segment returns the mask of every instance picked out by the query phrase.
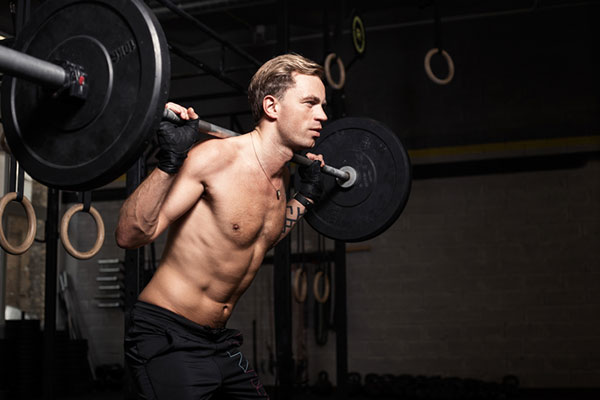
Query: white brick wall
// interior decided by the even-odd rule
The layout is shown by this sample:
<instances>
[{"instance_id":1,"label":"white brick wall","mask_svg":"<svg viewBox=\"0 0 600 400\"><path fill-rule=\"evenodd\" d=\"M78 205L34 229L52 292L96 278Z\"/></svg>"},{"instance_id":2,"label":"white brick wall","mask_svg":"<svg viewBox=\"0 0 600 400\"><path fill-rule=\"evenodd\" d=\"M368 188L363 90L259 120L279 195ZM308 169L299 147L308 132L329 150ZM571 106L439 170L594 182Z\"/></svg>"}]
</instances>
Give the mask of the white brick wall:
<instances>
[{"instance_id":1,"label":"white brick wall","mask_svg":"<svg viewBox=\"0 0 600 400\"><path fill-rule=\"evenodd\" d=\"M506 373L518 374L524 387L600 386L600 293L600 249L600 163L594 160L582 169L422 180L415 181L409 204L397 224L381 236L370 241L371 253L348 254L349 363L351 371L401 373L470 377L497 381Z\"/></svg>"},{"instance_id":2,"label":"white brick wall","mask_svg":"<svg viewBox=\"0 0 600 400\"><path fill-rule=\"evenodd\" d=\"M497 381L505 374L517 374L525 387L600 387L600 161L592 161L580 169L415 180L407 208L396 224L385 233L367 243L372 249L368 252L349 253L347 257L348 293L349 369L364 374L371 372L455 376ZM95 335L92 341L97 359L104 362L121 362L122 313L96 309L91 298L95 294L96 258L124 257L112 239L118 205L100 204L107 227L107 240L100 256L75 266L72 260L64 260L76 278L86 322ZM243 350L257 367L265 384L273 383L273 377L261 367L268 367L267 345L274 347L272 312L272 266L265 266L236 308L228 326L242 330L246 339ZM305 336L308 350L309 374L313 383L319 370L326 369L331 379L335 379L335 339L332 331L326 347L315 345L313 329L313 307L310 303ZM257 321L258 360L252 360L252 319ZM295 353L301 332L298 327L300 307L294 305ZM310 237L311 248L316 244L314 237Z\"/></svg>"}]
</instances>

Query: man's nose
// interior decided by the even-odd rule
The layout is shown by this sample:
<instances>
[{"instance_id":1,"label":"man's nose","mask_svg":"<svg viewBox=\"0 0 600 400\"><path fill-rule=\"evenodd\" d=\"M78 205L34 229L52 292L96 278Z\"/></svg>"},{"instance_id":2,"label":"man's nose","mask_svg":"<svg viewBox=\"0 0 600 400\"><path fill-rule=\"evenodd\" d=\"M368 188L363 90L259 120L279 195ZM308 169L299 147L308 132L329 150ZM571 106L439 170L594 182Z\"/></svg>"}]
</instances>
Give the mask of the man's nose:
<instances>
[{"instance_id":1,"label":"man's nose","mask_svg":"<svg viewBox=\"0 0 600 400\"><path fill-rule=\"evenodd\" d=\"M319 110L316 116L316 119L320 121L325 121L328 119L323 107L321 106L320 105Z\"/></svg>"}]
</instances>

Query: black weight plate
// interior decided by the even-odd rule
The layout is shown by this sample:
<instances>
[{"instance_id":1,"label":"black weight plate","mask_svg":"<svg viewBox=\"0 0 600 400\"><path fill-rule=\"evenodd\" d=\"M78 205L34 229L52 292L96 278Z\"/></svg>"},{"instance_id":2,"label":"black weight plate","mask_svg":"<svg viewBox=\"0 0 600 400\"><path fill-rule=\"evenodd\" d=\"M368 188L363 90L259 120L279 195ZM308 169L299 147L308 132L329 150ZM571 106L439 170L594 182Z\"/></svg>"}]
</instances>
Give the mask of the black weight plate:
<instances>
[{"instance_id":1,"label":"black weight plate","mask_svg":"<svg viewBox=\"0 0 600 400\"><path fill-rule=\"evenodd\" d=\"M170 75L170 63L167 45L162 29L151 10L140 0L58 0L45 2L37 9L15 41L14 48L37 58L52 62L66 60L84 67L89 85L88 97L83 103L62 97L54 98L51 90L18 78L5 77L2 86L2 113L8 142L13 153L22 166L33 178L46 185L67 190L88 190L107 184L125 172L145 149L159 121L167 98Z\"/></svg>"},{"instance_id":2,"label":"black weight plate","mask_svg":"<svg viewBox=\"0 0 600 400\"><path fill-rule=\"evenodd\" d=\"M351 188L343 188L336 183L336 179L324 174L324 193L322 198L306 216L308 223L317 231L329 238L349 242L365 241L382 233L398 219L408 200L411 186L411 164L407 153L396 134L377 121L364 118L342 118L331 123L322 130L321 135L311 152L323 154L326 164L339 168L346 166L352 166L357 172L357 180Z\"/></svg>"}]
</instances>

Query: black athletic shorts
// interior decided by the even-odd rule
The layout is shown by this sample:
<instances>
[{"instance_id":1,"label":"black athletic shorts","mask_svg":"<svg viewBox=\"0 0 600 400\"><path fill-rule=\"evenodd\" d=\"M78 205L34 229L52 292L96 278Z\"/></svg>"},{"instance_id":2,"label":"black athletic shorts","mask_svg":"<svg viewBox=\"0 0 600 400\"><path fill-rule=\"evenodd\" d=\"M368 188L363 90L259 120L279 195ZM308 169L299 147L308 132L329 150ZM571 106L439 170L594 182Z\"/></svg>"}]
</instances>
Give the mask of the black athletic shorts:
<instances>
[{"instance_id":1,"label":"black athletic shorts","mask_svg":"<svg viewBox=\"0 0 600 400\"><path fill-rule=\"evenodd\" d=\"M141 399L177 400L196 399L211 399L215 394L218 399L269 399L256 373L239 349L243 341L240 331L225 328L217 329L199 325L179 315L155 305L138 301L134 306L128 316L128 324L125 340L125 355L126 361L137 384L137 389Z\"/></svg>"}]
</instances>

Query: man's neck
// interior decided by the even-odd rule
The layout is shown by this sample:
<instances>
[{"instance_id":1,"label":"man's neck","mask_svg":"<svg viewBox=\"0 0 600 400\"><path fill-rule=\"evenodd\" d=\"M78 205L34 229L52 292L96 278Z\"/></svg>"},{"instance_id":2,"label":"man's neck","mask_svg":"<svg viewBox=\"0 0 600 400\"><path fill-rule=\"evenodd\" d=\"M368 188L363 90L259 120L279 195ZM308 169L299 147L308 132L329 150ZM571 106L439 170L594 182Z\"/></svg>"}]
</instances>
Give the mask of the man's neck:
<instances>
[{"instance_id":1,"label":"man's neck","mask_svg":"<svg viewBox=\"0 0 600 400\"><path fill-rule=\"evenodd\" d=\"M250 133L257 156L264 169L266 174L272 177L277 177L281 175L284 166L293 157L293 151L288 147L283 144L277 134L276 129L272 124L259 123L254 130Z\"/></svg>"}]
</instances>

